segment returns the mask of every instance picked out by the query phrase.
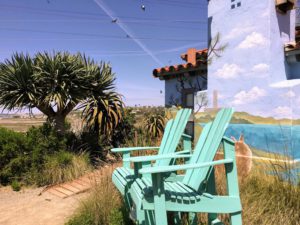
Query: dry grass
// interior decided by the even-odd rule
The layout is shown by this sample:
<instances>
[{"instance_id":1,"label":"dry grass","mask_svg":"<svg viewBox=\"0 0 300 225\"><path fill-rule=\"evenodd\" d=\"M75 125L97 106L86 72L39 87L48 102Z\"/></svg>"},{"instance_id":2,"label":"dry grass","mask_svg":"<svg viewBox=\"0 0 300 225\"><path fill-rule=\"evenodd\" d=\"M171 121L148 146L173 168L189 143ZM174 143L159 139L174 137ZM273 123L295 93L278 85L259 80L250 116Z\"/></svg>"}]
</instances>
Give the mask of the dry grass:
<instances>
[{"instance_id":1,"label":"dry grass","mask_svg":"<svg viewBox=\"0 0 300 225\"><path fill-rule=\"evenodd\" d=\"M73 180L79 177L92 170L91 164L90 164L88 155L84 153L78 155L71 153L62 151L50 156L47 156L44 168L46 168L38 176L39 184L56 184L65 182Z\"/></svg>"},{"instance_id":2,"label":"dry grass","mask_svg":"<svg viewBox=\"0 0 300 225\"><path fill-rule=\"evenodd\" d=\"M4 118L6 119L0 119L0 127L2 127L19 132L26 132L30 128L33 126L41 126L45 121L45 119L41 118L8 118L10 119Z\"/></svg>"},{"instance_id":3,"label":"dry grass","mask_svg":"<svg viewBox=\"0 0 300 225\"><path fill-rule=\"evenodd\" d=\"M289 225L300 225L300 186L288 181L290 179L284 180L279 174L271 175L265 172L272 168L269 162L265 163L256 164L250 175L242 180L239 176L239 186L243 212L243 224L248 225L282 225L280 224ZM225 176L219 177L217 179L217 193L221 195L226 195L226 189ZM199 214L199 224L203 225L207 224L207 214ZM229 215L219 215L220 219L225 222L225 225L229 225ZM290 165L286 165L286 170L291 170Z\"/></svg>"},{"instance_id":4,"label":"dry grass","mask_svg":"<svg viewBox=\"0 0 300 225\"><path fill-rule=\"evenodd\" d=\"M262 169L263 165L259 167L255 167L252 171L251 175L240 181L240 193L243 209L243 225L273 225L277 224L292 225L300 225L300 186L296 186L284 181L278 177L265 174ZM111 175L112 169L108 169L102 173L106 175L95 186L89 198L82 202L81 206L67 225L77 225L81 224L86 225L124 225L131 224L128 218L128 212L124 211L124 206L121 198L111 181ZM218 193L222 195L226 192L226 185L222 177L217 177L217 185ZM199 224L203 225L207 225L207 214L198 214ZM230 225L228 215L220 215L220 217L225 224ZM187 224L185 221L183 224Z\"/></svg>"},{"instance_id":5,"label":"dry grass","mask_svg":"<svg viewBox=\"0 0 300 225\"><path fill-rule=\"evenodd\" d=\"M258 224L269 225L279 224L294 225L300 224L299 217L300 219L300 188L287 182L281 180L276 177L264 174L256 170L240 187L243 207L243 218L244 224L254 225Z\"/></svg>"},{"instance_id":6,"label":"dry grass","mask_svg":"<svg viewBox=\"0 0 300 225\"><path fill-rule=\"evenodd\" d=\"M95 183L88 198L81 202L81 204L77 211L66 225L125 225L132 224L127 216L128 214L125 210L121 196L115 188L111 180L112 167L107 167L102 170L102 178Z\"/></svg>"}]
</instances>

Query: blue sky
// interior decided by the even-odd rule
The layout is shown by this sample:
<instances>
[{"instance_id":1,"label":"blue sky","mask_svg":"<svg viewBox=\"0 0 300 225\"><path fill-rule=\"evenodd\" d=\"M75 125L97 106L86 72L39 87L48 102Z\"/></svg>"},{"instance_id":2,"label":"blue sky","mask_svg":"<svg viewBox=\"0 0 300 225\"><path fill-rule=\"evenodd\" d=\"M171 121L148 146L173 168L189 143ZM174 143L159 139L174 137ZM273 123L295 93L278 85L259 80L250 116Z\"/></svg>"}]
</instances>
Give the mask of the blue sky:
<instances>
[{"instance_id":1,"label":"blue sky","mask_svg":"<svg viewBox=\"0 0 300 225\"><path fill-rule=\"evenodd\" d=\"M181 63L180 54L185 52L189 47L206 48L207 44L207 0L188 0L184 1L176 0L71 0L0 0L0 61L10 57L13 52L26 52L33 54L39 51L67 50L73 53L80 51L85 53L98 61L103 60L111 63L113 70L116 74L118 91L124 95L126 105L164 105L164 83L152 77L152 69L171 64ZM118 18L117 23L112 23L112 18ZM141 10L141 5L145 5L146 11Z\"/></svg>"}]
</instances>

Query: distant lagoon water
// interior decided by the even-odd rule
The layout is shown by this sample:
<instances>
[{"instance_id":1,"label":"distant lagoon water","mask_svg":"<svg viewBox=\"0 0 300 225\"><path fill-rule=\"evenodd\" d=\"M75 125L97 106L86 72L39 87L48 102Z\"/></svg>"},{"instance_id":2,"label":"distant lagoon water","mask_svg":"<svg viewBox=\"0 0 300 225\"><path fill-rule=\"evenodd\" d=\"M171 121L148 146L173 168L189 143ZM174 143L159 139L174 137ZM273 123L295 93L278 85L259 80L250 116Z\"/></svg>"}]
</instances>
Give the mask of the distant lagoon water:
<instances>
[{"instance_id":1,"label":"distant lagoon water","mask_svg":"<svg viewBox=\"0 0 300 225\"><path fill-rule=\"evenodd\" d=\"M272 125L250 124L230 124L226 132L227 137L234 136L237 140L242 132L245 137L245 141L248 145L258 149L270 152L282 154L287 154L295 159L300 159L300 126L278 125Z\"/></svg>"}]
</instances>

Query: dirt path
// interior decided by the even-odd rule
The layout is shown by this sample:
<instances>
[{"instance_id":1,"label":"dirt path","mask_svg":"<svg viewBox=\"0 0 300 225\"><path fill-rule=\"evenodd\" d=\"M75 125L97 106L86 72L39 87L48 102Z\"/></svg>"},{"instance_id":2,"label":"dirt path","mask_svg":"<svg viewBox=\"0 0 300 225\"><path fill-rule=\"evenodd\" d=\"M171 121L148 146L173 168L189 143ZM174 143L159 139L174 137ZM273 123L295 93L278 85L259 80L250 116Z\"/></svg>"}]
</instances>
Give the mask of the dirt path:
<instances>
[{"instance_id":1,"label":"dirt path","mask_svg":"<svg viewBox=\"0 0 300 225\"><path fill-rule=\"evenodd\" d=\"M83 193L69 197L69 198L62 199L49 193L45 192L41 195L38 194L42 191L42 188L28 189L22 190L19 192L13 192L10 188L4 187L0 189L0 225L63 225L78 206L81 199L88 195L88 193Z\"/></svg>"},{"instance_id":2,"label":"dirt path","mask_svg":"<svg viewBox=\"0 0 300 225\"><path fill-rule=\"evenodd\" d=\"M0 188L0 225L63 225L73 213L79 205L81 200L89 194L88 190L92 187L93 182L99 182L100 178L111 174L114 168L120 164L116 163L114 164L105 166L71 182L55 186L43 191L43 188L31 188L23 189L19 192L12 191L10 187L4 187Z\"/></svg>"}]
</instances>

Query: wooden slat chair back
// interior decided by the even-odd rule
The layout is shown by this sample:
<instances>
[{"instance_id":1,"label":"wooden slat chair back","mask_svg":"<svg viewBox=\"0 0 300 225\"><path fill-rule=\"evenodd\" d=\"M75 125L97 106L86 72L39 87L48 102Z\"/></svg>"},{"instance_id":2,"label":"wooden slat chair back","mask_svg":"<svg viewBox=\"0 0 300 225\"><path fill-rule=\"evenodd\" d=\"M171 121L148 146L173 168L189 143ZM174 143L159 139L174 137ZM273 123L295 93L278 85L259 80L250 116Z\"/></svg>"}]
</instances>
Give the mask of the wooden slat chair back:
<instances>
[{"instance_id":1,"label":"wooden slat chair back","mask_svg":"<svg viewBox=\"0 0 300 225\"><path fill-rule=\"evenodd\" d=\"M168 121L165 127L164 134L159 148L154 147L158 150L158 155L170 154L175 153L177 147L182 137L184 141L183 132L188 120L191 113L191 109L180 109L177 113L175 118ZM126 194L125 193L126 187L129 187L130 183L134 181L135 173L137 167L138 169L140 165L133 167L136 169L132 170L130 167L131 163L129 161L125 161L131 157L131 149L139 150L139 147L135 147L131 148L121 148L111 150L114 152L119 152L123 154L123 166L115 169L112 176L112 180L122 195ZM169 158L165 160L160 160L164 162L155 163L154 166L161 165L171 165L175 161ZM146 161L143 165L144 167L151 165L151 161ZM145 150L147 149L151 149L151 147L140 147ZM190 140L188 139L189 144L190 146ZM184 150L190 150L189 148Z\"/></svg>"},{"instance_id":2,"label":"wooden slat chair back","mask_svg":"<svg viewBox=\"0 0 300 225\"><path fill-rule=\"evenodd\" d=\"M217 115L215 119L209 126L205 131L207 134L201 136L205 137L205 140L199 140L190 161L191 164L198 163L209 162L213 161L226 129L231 119L233 113L233 109L222 109ZM202 184L206 179L209 174L212 167L205 167L203 168L193 169L187 171L184 178L182 182L195 190L199 190Z\"/></svg>"},{"instance_id":3,"label":"wooden slat chair back","mask_svg":"<svg viewBox=\"0 0 300 225\"><path fill-rule=\"evenodd\" d=\"M208 213L208 224L223 224L218 218L218 214L225 213L229 214L232 225L242 225L241 211L242 209L240 201L235 158L234 142L223 136L233 114L233 109L224 109L219 111L213 122L205 125L194 151L190 158L190 163L182 165L163 166L143 168L139 172L143 175L151 174L151 180L145 177L136 180L132 185L129 191L137 210L137 218L138 224L145 224L168 225L167 211L177 212L178 217L175 216L176 224L180 224L180 212L187 212L191 214L192 224L197 224L196 212ZM216 195L213 171L213 166L225 164L227 191L227 195L223 196ZM165 181L165 175L173 171L179 171L181 170L187 171L186 172L182 181ZM214 158L221 143L223 143L225 159L214 161ZM204 183L208 185L203 186Z\"/></svg>"},{"instance_id":4,"label":"wooden slat chair back","mask_svg":"<svg viewBox=\"0 0 300 225\"><path fill-rule=\"evenodd\" d=\"M170 131L164 134L158 153L158 155L173 153L175 152L177 147L179 143L191 113L191 109L181 109L177 114L175 118L170 125ZM159 160L155 162L154 166L163 166L170 165L171 161L171 159L168 159L164 160ZM169 126L166 126L166 132L168 127Z\"/></svg>"}]
</instances>

